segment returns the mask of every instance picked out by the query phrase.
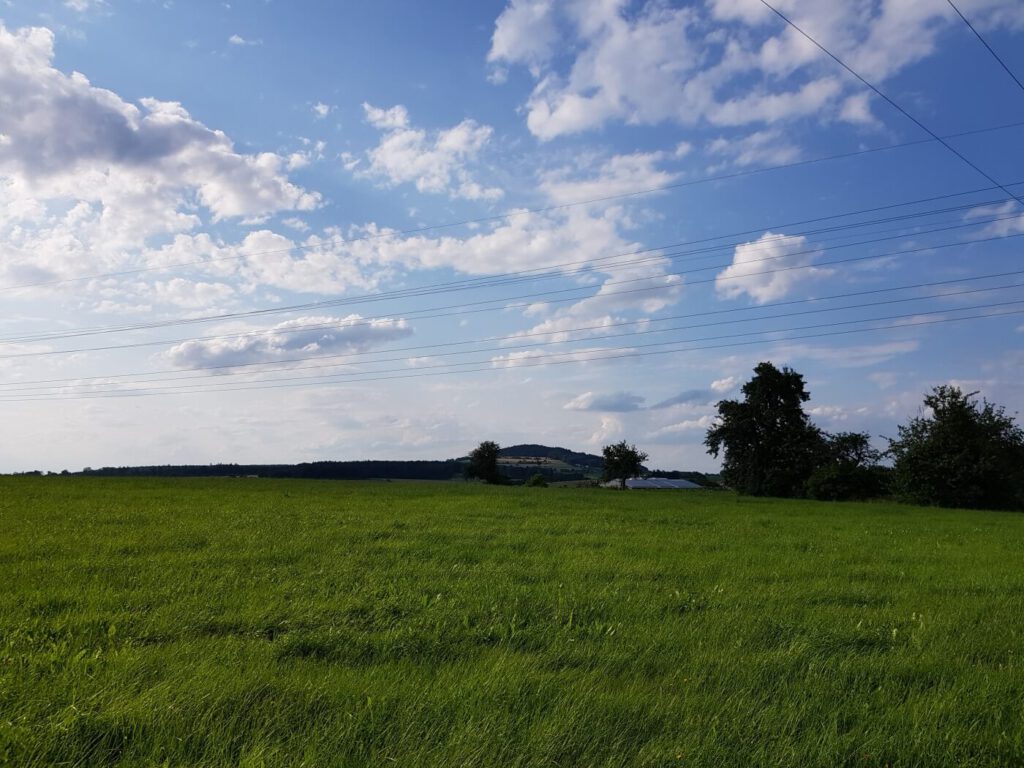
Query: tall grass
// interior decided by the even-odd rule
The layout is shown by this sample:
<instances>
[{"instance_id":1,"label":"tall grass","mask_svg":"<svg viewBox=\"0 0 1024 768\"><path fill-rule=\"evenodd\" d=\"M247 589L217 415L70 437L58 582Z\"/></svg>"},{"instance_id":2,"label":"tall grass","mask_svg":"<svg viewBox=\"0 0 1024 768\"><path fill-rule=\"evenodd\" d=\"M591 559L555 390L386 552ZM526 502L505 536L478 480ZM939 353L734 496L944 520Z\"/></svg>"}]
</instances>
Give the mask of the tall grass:
<instances>
[{"instance_id":1,"label":"tall grass","mask_svg":"<svg viewBox=\"0 0 1024 768\"><path fill-rule=\"evenodd\" d=\"M941 766L1024 765L1024 515L906 507L742 499L728 494L480 487L463 484L63 478L2 478L0 482L0 765L379 766Z\"/></svg>"}]
</instances>

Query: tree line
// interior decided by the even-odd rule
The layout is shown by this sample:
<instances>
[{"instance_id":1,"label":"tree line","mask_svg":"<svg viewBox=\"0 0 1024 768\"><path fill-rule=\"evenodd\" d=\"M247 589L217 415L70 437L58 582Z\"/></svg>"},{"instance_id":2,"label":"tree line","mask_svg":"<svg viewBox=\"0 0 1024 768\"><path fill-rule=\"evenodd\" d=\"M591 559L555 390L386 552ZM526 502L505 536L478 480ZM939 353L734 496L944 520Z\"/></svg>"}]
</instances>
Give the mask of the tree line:
<instances>
[{"instance_id":1,"label":"tree line","mask_svg":"<svg viewBox=\"0 0 1024 768\"><path fill-rule=\"evenodd\" d=\"M625 441L615 444L604 446L601 463L602 479L606 481L615 480L624 488L626 480L644 472L643 462L647 460L648 455L638 450L635 445L630 445ZM464 475L469 479L477 479L489 484L505 484L512 478L508 472L519 468L506 466L499 468L498 461L503 452L498 443L489 440L481 442L469 455ZM549 475L535 470L527 481L527 485L540 486L547 485ZM562 473L558 479L569 479Z\"/></svg>"},{"instance_id":2,"label":"tree line","mask_svg":"<svg viewBox=\"0 0 1024 768\"><path fill-rule=\"evenodd\" d=\"M718 418L706 433L705 444L710 454L722 458L721 481L728 487L746 495L835 500L860 500L887 496L914 504L989 509L1024 509L1024 432L1001 407L952 385L937 386L925 396L921 413L899 428L885 451L874 448L867 432L830 433L814 425L803 406L810 398L802 375L788 367L778 368L769 362L761 362L741 389L742 399L717 402ZM628 478L644 474L648 455L626 441L603 447L602 479L616 480L623 489ZM470 453L465 475L493 484L507 481L498 468L499 445L487 440ZM534 476L532 484L545 484L544 477Z\"/></svg>"},{"instance_id":3,"label":"tree line","mask_svg":"<svg viewBox=\"0 0 1024 768\"><path fill-rule=\"evenodd\" d=\"M263 478L326 479L391 479L448 480L462 476L464 464L457 459L444 460L398 460L322 461L293 464L246 464L222 463L203 465L168 465L86 468L79 474L95 476L209 477L234 477L257 476Z\"/></svg>"},{"instance_id":4,"label":"tree line","mask_svg":"<svg viewBox=\"0 0 1024 768\"><path fill-rule=\"evenodd\" d=\"M780 369L764 361L754 369L754 375L742 388L742 399L719 401L717 422L707 431L705 442L710 455L723 457L722 481L741 493L760 496L805 497L830 500L857 499L888 496L910 503L956 507L999 509L1024 509L1024 432L1001 407L951 385L938 386L925 396L921 413L899 428L896 438L886 438L889 447L882 452L872 447L869 434L862 432L828 433L812 423L802 406L810 399L802 375L787 367Z\"/></svg>"}]
</instances>

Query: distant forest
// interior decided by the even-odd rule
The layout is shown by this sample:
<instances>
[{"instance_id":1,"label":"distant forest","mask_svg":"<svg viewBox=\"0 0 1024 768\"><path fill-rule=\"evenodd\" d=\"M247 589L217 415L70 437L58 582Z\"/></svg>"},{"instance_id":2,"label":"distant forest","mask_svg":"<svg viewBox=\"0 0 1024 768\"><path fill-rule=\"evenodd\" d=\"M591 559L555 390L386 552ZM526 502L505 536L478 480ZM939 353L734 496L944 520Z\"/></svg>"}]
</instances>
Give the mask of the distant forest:
<instances>
[{"instance_id":1,"label":"distant forest","mask_svg":"<svg viewBox=\"0 0 1024 768\"><path fill-rule=\"evenodd\" d=\"M77 474L96 476L156 476L179 477L237 477L256 476L264 478L342 479L390 479L449 480L462 477L464 463L457 460L435 461L381 461L328 461L294 464L244 464L176 465L88 468Z\"/></svg>"},{"instance_id":2,"label":"distant forest","mask_svg":"<svg viewBox=\"0 0 1024 768\"><path fill-rule=\"evenodd\" d=\"M344 479L358 480L363 479L449 480L462 479L468 458L442 460L391 460L323 461L295 464L244 464L176 465L88 468L77 474L97 476L235 477L256 476L266 478ZM512 481L524 481L538 473L553 481L579 481L588 479L601 469L602 458L595 455L571 451L566 449L531 444L503 448L500 452L501 458L536 457L556 460L568 466L501 465L501 473Z\"/></svg>"},{"instance_id":3,"label":"distant forest","mask_svg":"<svg viewBox=\"0 0 1024 768\"><path fill-rule=\"evenodd\" d=\"M176 465L88 468L76 474L94 476L156 476L179 477L242 477L324 479L352 479L456 480L464 477L465 462L459 460L423 461L376 460L340 462L327 461L286 465L248 465L238 464ZM586 480L591 477L587 472L532 466L501 466L501 473L511 481L524 481L539 473L554 481Z\"/></svg>"},{"instance_id":4,"label":"distant forest","mask_svg":"<svg viewBox=\"0 0 1024 768\"><path fill-rule=\"evenodd\" d=\"M468 457L445 460L391 460L323 461L294 464L248 464L226 463L202 465L163 465L86 468L80 472L66 472L59 473L92 476L211 477L241 477L364 480L368 479L421 480L455 480L464 478ZM600 473L603 461L602 456L536 444L524 444L502 448L499 452L500 459L548 459L555 465L500 462L500 473L512 483L525 482L538 473L553 482L594 480ZM706 486L715 486L714 478L698 472L656 471L657 476L688 479ZM27 472L22 474L45 474L41 472Z\"/></svg>"}]
</instances>

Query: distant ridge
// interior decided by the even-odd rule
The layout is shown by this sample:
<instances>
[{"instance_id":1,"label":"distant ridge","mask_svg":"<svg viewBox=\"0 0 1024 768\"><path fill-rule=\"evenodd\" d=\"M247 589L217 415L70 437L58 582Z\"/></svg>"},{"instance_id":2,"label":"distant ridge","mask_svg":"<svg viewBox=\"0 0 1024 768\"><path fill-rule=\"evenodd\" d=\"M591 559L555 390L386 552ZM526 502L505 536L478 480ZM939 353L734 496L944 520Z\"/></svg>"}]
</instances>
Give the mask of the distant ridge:
<instances>
[{"instance_id":1,"label":"distant ridge","mask_svg":"<svg viewBox=\"0 0 1024 768\"><path fill-rule=\"evenodd\" d=\"M567 464L590 469L601 469L603 465L603 458L597 455L574 451L559 447L553 447L536 444L520 444L499 449L499 457L536 457L552 459L563 462Z\"/></svg>"}]
</instances>

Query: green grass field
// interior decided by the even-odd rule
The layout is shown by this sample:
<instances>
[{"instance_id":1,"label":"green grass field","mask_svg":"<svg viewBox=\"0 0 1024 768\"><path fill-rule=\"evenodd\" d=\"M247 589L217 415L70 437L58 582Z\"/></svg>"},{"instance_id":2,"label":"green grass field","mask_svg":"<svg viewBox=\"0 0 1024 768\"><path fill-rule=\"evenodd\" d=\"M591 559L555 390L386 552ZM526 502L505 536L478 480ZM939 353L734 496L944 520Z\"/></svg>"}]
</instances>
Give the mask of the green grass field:
<instances>
[{"instance_id":1,"label":"green grass field","mask_svg":"<svg viewBox=\"0 0 1024 768\"><path fill-rule=\"evenodd\" d=\"M245 766L1000 766L1024 765L1024 514L744 499L725 493L493 488L464 484L58 478L0 478L0 765Z\"/></svg>"}]
</instances>

